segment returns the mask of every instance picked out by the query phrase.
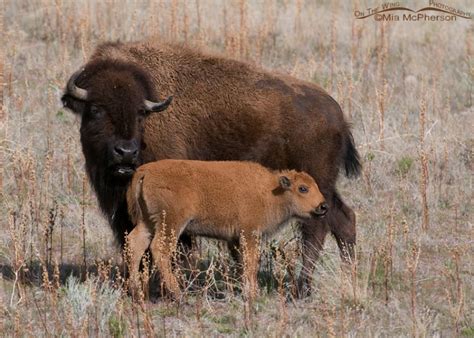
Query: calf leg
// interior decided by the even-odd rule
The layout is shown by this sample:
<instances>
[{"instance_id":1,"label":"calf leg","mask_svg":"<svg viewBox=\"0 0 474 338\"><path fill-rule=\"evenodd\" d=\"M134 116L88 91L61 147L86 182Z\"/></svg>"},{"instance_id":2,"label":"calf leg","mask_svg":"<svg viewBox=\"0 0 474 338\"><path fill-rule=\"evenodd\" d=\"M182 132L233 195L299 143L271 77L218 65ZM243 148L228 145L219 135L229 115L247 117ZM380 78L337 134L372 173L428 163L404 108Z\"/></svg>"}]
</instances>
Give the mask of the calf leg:
<instances>
[{"instance_id":1,"label":"calf leg","mask_svg":"<svg viewBox=\"0 0 474 338\"><path fill-rule=\"evenodd\" d=\"M298 296L303 297L309 295L311 291L312 281L312 277L316 263L323 248L326 236L329 231L328 225L325 219L318 218L314 218L302 224L303 254L303 264L298 283Z\"/></svg>"},{"instance_id":2,"label":"calf leg","mask_svg":"<svg viewBox=\"0 0 474 338\"><path fill-rule=\"evenodd\" d=\"M260 256L259 239L256 235L251 233L246 232L241 235L240 241L240 246L243 250L243 268L244 276L243 280L247 283L248 296L250 300L253 300L257 294L258 290L257 276L258 270L258 265Z\"/></svg>"},{"instance_id":3,"label":"calf leg","mask_svg":"<svg viewBox=\"0 0 474 338\"><path fill-rule=\"evenodd\" d=\"M146 250L149 246L151 241L151 234L147 226L143 221L139 221L135 228L132 230L128 236L128 243L130 251L130 268L130 278L132 282L132 288L136 290L138 286L139 282L139 268L141 259Z\"/></svg>"},{"instance_id":4,"label":"calf leg","mask_svg":"<svg viewBox=\"0 0 474 338\"><path fill-rule=\"evenodd\" d=\"M337 192L333 196L333 202L327 219L330 229L336 240L340 251L341 257L345 263L349 263L353 262L355 258L354 250L356 242L356 220L355 213L341 199Z\"/></svg>"},{"instance_id":5,"label":"calf leg","mask_svg":"<svg viewBox=\"0 0 474 338\"><path fill-rule=\"evenodd\" d=\"M150 247L155 264L158 268L161 276L166 288L176 297L178 297L180 293L180 289L178 281L173 273L172 264L172 256L176 249L177 245L177 237L181 231L177 231L177 227L173 226L173 223L169 222L163 228L157 227Z\"/></svg>"}]
</instances>

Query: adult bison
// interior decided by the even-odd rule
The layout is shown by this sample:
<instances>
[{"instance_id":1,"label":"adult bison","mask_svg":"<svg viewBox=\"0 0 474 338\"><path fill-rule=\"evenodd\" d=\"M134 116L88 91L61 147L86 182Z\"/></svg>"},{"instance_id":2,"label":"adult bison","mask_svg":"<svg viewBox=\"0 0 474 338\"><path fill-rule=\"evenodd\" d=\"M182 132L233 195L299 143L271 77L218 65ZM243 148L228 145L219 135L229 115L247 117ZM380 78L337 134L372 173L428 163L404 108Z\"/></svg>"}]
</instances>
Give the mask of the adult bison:
<instances>
[{"instance_id":1,"label":"adult bison","mask_svg":"<svg viewBox=\"0 0 474 338\"><path fill-rule=\"evenodd\" d=\"M62 100L65 106L81 116L81 141L86 162L86 170L95 189L101 208L107 217L119 242L124 244L124 233L132 231L132 226L127 211L125 192L135 168L140 164L160 159L229 160L243 160L254 161L273 169L294 169L307 172L314 177L329 205L329 211L325 219L314 218L302 224L304 272L301 281L308 286L313 264L321 249L328 231L333 234L344 258L352 257L356 239L355 214L341 199L335 187L340 167L344 167L347 176L357 176L360 171L359 158L349 127L337 102L322 89L314 84L280 74L270 73L249 64L205 53L179 45L148 41L137 43L107 43L99 46L83 69L73 74L69 80Z\"/></svg>"}]
</instances>

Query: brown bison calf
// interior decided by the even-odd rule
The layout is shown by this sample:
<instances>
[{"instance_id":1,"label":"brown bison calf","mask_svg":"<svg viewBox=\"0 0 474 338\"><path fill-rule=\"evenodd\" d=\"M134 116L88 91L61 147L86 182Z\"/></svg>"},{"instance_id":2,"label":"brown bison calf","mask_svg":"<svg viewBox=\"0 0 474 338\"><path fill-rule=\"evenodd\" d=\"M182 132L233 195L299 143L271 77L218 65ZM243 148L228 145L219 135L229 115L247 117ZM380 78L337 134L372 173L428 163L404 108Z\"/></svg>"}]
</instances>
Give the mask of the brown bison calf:
<instances>
[{"instance_id":1,"label":"brown bison calf","mask_svg":"<svg viewBox=\"0 0 474 338\"><path fill-rule=\"evenodd\" d=\"M171 254L176 248L177 240L181 234L199 235L228 241L230 247L241 245L245 256L244 275L247 279L251 295L255 295L257 288L256 279L259 255L258 239L259 235L271 235L293 218L307 218L326 215L327 207L325 200L313 178L305 173L292 170L272 171L256 163L227 161L221 162L189 161L185 160L163 160L142 165L134 175L127 193L127 200L130 215L135 227L128 236L131 258L130 266L132 281L137 282L140 259L149 246L166 287L176 296L180 291L177 281L171 270ZM165 212L165 220L161 219Z\"/></svg>"}]
</instances>

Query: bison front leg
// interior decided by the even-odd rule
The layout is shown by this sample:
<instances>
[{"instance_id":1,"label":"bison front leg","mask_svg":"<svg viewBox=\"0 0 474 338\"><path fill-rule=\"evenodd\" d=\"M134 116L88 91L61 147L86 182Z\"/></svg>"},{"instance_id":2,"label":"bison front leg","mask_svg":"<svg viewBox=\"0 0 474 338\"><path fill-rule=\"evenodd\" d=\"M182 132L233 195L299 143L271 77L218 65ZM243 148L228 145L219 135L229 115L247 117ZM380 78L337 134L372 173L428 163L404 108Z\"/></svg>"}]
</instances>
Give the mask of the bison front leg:
<instances>
[{"instance_id":1,"label":"bison front leg","mask_svg":"<svg viewBox=\"0 0 474 338\"><path fill-rule=\"evenodd\" d=\"M139 270L140 262L146 250L149 246L151 241L151 234L147 226L143 221L139 221L137 225L131 232L127 237L127 241L129 248L129 252L127 253L129 256L129 265L130 277L132 292L138 291L139 285Z\"/></svg>"},{"instance_id":2,"label":"bison front leg","mask_svg":"<svg viewBox=\"0 0 474 338\"><path fill-rule=\"evenodd\" d=\"M312 278L316 263L323 248L326 236L329 231L328 223L323 219L311 219L302 224L303 256L303 267L301 271L298 283L298 295L300 298L308 295L311 293L312 285Z\"/></svg>"},{"instance_id":3,"label":"bison front leg","mask_svg":"<svg viewBox=\"0 0 474 338\"><path fill-rule=\"evenodd\" d=\"M178 298L181 292L178 281L174 274L172 266L172 258L176 252L178 239L178 232L176 228L168 224L162 224L157 226L155 234L150 247L155 265L157 266L166 289L171 292L174 297Z\"/></svg>"}]
</instances>

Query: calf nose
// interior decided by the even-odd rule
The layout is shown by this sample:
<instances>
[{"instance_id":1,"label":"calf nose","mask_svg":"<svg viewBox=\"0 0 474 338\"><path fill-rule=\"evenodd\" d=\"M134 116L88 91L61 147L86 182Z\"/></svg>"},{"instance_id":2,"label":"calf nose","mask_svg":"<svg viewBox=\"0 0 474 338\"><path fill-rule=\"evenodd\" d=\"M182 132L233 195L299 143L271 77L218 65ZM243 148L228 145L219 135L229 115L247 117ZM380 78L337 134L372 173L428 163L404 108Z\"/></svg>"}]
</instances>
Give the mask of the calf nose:
<instances>
[{"instance_id":1,"label":"calf nose","mask_svg":"<svg viewBox=\"0 0 474 338\"><path fill-rule=\"evenodd\" d=\"M123 162L133 162L136 160L138 153L138 147L135 141L122 141L121 142L117 142L113 149L113 152L114 156L118 161Z\"/></svg>"},{"instance_id":2,"label":"calf nose","mask_svg":"<svg viewBox=\"0 0 474 338\"><path fill-rule=\"evenodd\" d=\"M327 212L329 208L327 204L328 203L323 202L314 210L314 214L318 216L322 216L326 215Z\"/></svg>"}]
</instances>

